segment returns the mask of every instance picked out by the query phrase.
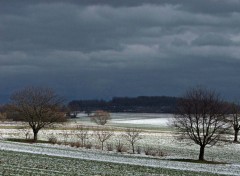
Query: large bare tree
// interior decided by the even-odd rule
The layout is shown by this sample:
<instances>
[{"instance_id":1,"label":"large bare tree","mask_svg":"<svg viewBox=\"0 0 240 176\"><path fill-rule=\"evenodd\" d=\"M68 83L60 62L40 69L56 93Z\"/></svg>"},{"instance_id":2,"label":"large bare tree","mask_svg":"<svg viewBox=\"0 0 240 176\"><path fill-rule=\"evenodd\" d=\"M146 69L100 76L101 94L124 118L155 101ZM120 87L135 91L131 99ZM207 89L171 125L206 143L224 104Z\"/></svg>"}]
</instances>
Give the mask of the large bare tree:
<instances>
[{"instance_id":1,"label":"large bare tree","mask_svg":"<svg viewBox=\"0 0 240 176\"><path fill-rule=\"evenodd\" d=\"M176 128L180 131L184 138L190 139L195 143L200 146L199 160L204 160L204 153L206 145L215 145L230 127L226 122L227 107L223 101L221 100L219 96L215 91L199 87L195 87L197 88L192 88L188 90L178 104L177 111L173 123Z\"/></svg>"},{"instance_id":2,"label":"large bare tree","mask_svg":"<svg viewBox=\"0 0 240 176\"><path fill-rule=\"evenodd\" d=\"M31 128L32 128L34 136L34 141L37 141L37 135L39 131L40 130L45 127L52 124L57 122L61 122L65 120L64 114L61 110L61 106L63 102L63 99L58 96L53 90L49 88L39 87L26 87L21 90L14 92L11 97L11 109L19 115L20 119L28 123Z\"/></svg>"}]
</instances>

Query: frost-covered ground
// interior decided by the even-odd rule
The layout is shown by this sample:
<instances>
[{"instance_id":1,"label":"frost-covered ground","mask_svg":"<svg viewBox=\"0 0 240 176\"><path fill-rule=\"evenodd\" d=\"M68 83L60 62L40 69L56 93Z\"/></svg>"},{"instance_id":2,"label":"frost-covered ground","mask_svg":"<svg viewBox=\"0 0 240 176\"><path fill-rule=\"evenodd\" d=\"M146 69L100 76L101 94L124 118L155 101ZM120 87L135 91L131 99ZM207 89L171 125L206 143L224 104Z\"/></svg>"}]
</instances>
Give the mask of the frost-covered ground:
<instances>
[{"instance_id":1,"label":"frost-covered ground","mask_svg":"<svg viewBox=\"0 0 240 176\"><path fill-rule=\"evenodd\" d=\"M110 152L104 151L93 149L88 150L83 148L74 148L69 146L44 144L30 144L16 143L5 141L6 138L24 138L27 131L28 130L16 129L24 125L20 123L11 123L13 122L4 123L0 132L3 140L0 143L0 149L6 151L25 152L29 153L72 158L88 160L135 165L158 168L172 169L203 172L207 172L230 175L240 175L240 144L228 143L224 145L211 147L212 148L206 148L205 155L207 160L211 160L229 163L229 164L218 165L200 164L173 161L167 160L170 159L182 158L191 159L197 159L199 150L198 145L192 145L187 141L180 141L176 140L176 136L172 131L150 130L153 126L166 126L173 115L167 114L127 114L121 113L123 114L112 114L112 119L108 126L114 125L111 130L113 130L114 134L107 142L107 143L115 145L120 141L129 149L125 154L120 154L115 151ZM124 133L124 126L118 127L114 127L118 124L126 124L127 127L131 126L134 127L140 124L146 125L147 128L141 133L142 139L135 144L142 149L150 146L162 150L166 156L159 158L150 157L145 155L143 151L141 154L129 154L131 150L130 146L121 135ZM39 132L39 138L47 141L49 136L55 136L60 141L70 142L79 140L76 136L77 130L73 129L80 124L91 125L91 128L95 128L92 123L87 120L81 120L81 118L59 126L54 129L46 129ZM88 142L92 142L93 146L100 145L92 130L91 132L90 130Z\"/></svg>"},{"instance_id":2,"label":"frost-covered ground","mask_svg":"<svg viewBox=\"0 0 240 176\"><path fill-rule=\"evenodd\" d=\"M12 151L23 152L53 156L58 156L63 157L83 159L87 160L100 161L118 163L142 166L161 168L166 168L191 171L215 173L229 175L240 175L240 168L239 170L240 165L232 164L223 164L215 165L203 164L199 164L180 162L175 161L163 160L147 157L138 157L135 155L125 154L125 155L113 153L98 151L100 150L95 150L79 149L71 148L68 146L64 146L41 144L28 144L16 143L1 141L1 145L0 150L8 150Z\"/></svg>"}]
</instances>

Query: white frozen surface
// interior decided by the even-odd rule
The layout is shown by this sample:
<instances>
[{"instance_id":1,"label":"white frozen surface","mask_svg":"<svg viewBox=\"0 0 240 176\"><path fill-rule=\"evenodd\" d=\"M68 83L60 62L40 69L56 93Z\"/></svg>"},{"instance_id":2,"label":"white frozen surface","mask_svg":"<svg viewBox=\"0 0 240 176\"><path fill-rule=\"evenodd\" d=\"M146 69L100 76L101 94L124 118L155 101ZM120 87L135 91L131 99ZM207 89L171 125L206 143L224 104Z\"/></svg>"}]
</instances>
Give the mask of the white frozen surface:
<instances>
[{"instance_id":1,"label":"white frozen surface","mask_svg":"<svg viewBox=\"0 0 240 176\"><path fill-rule=\"evenodd\" d=\"M149 125L166 126L170 123L173 117L173 114L164 114L146 113L112 113L111 115L112 119L110 122L110 123L114 123L119 124L117 123L124 124Z\"/></svg>"},{"instance_id":2,"label":"white frozen surface","mask_svg":"<svg viewBox=\"0 0 240 176\"><path fill-rule=\"evenodd\" d=\"M112 120L111 123L118 123L133 124L137 124L152 125L167 126L170 122L170 118L155 118L151 119L137 119L125 120L119 119L121 120L115 119L117 120Z\"/></svg>"}]
</instances>

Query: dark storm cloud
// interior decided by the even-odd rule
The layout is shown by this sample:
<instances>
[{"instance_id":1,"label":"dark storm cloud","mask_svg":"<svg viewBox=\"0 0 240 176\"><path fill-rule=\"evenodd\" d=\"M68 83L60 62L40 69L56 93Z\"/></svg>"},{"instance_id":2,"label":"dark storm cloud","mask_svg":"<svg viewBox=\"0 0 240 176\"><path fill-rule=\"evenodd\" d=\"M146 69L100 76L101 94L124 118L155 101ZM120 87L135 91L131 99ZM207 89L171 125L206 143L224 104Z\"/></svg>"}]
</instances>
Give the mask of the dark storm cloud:
<instances>
[{"instance_id":1,"label":"dark storm cloud","mask_svg":"<svg viewBox=\"0 0 240 176\"><path fill-rule=\"evenodd\" d=\"M157 0L110 0L56 1L29 1L25 0L19 1L12 1L0 1L0 78L3 83L0 87L0 98L5 100L12 91L26 85L47 85L55 88L69 99L76 98L108 98L115 96L160 95L181 95L187 87L201 84L219 90L229 99L240 98L237 92L240 85L238 76L240 72L239 46L240 42L240 2L236 0L205 0L201 1Z\"/></svg>"}]
</instances>

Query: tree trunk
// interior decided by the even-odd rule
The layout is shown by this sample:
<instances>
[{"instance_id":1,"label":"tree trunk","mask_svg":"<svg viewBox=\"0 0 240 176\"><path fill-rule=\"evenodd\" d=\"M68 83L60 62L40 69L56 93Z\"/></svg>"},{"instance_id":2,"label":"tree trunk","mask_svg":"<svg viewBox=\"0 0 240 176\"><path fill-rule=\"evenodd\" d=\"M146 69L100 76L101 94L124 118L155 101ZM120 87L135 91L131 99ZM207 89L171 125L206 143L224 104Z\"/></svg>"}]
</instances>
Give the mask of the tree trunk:
<instances>
[{"instance_id":1,"label":"tree trunk","mask_svg":"<svg viewBox=\"0 0 240 176\"><path fill-rule=\"evenodd\" d=\"M132 147L133 155L135 152L134 143L133 145L132 143Z\"/></svg>"},{"instance_id":2,"label":"tree trunk","mask_svg":"<svg viewBox=\"0 0 240 176\"><path fill-rule=\"evenodd\" d=\"M85 144L84 139L81 139L81 144L84 148Z\"/></svg>"},{"instance_id":3,"label":"tree trunk","mask_svg":"<svg viewBox=\"0 0 240 176\"><path fill-rule=\"evenodd\" d=\"M37 130L33 130L34 135L34 139L33 139L35 143L37 140L38 131Z\"/></svg>"},{"instance_id":4,"label":"tree trunk","mask_svg":"<svg viewBox=\"0 0 240 176\"><path fill-rule=\"evenodd\" d=\"M238 134L239 130L235 130L234 133L234 142L238 142Z\"/></svg>"},{"instance_id":5,"label":"tree trunk","mask_svg":"<svg viewBox=\"0 0 240 176\"><path fill-rule=\"evenodd\" d=\"M205 146L200 146L199 160L202 161L204 161L204 152Z\"/></svg>"},{"instance_id":6,"label":"tree trunk","mask_svg":"<svg viewBox=\"0 0 240 176\"><path fill-rule=\"evenodd\" d=\"M101 147L103 151L103 141L102 143L102 146Z\"/></svg>"}]
</instances>

